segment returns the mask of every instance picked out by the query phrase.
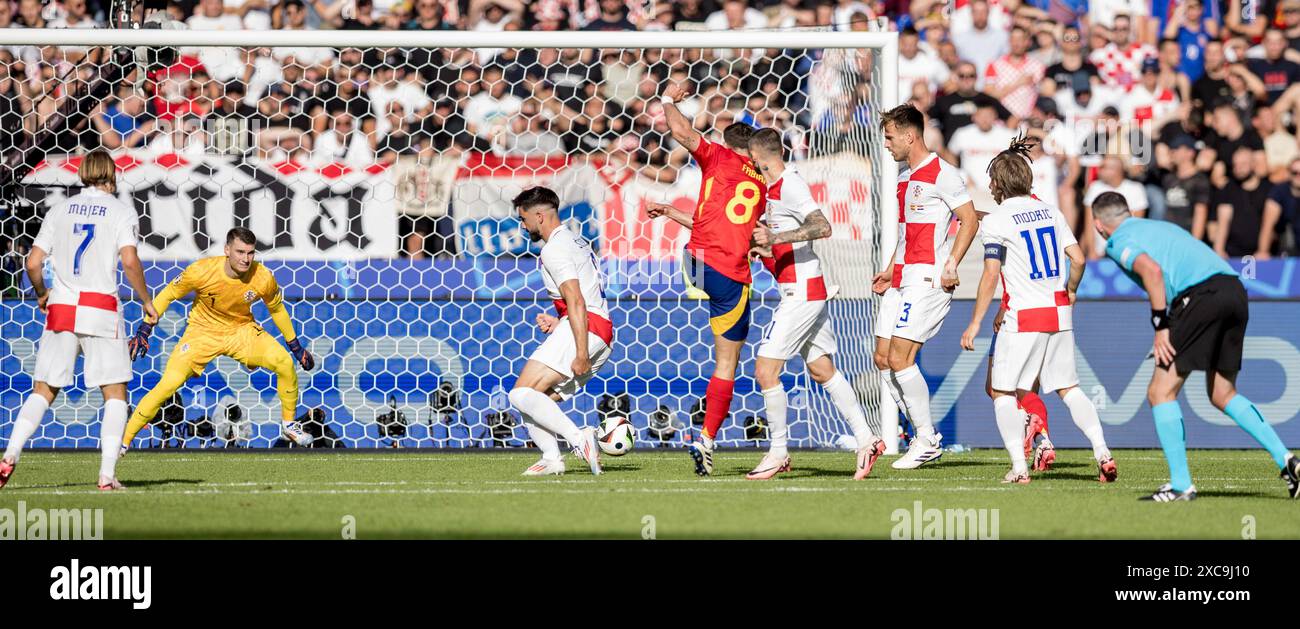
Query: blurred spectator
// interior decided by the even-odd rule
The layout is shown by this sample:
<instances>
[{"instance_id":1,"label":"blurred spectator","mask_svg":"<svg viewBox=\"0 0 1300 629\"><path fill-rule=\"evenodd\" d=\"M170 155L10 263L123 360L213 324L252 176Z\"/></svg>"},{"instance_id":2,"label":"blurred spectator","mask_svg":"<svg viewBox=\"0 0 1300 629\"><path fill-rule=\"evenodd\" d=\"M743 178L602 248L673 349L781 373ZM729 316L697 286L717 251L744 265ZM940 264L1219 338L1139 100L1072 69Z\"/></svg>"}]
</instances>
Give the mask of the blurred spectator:
<instances>
[{"instance_id":1,"label":"blurred spectator","mask_svg":"<svg viewBox=\"0 0 1300 629\"><path fill-rule=\"evenodd\" d=\"M1148 59L1143 63L1141 79L1120 102L1119 110L1121 118L1139 123L1149 123L1157 129L1178 112L1179 97L1173 91L1158 85L1159 63L1156 59Z\"/></svg>"},{"instance_id":2,"label":"blurred spectator","mask_svg":"<svg viewBox=\"0 0 1300 629\"><path fill-rule=\"evenodd\" d=\"M231 47L193 47L179 49L180 54L196 57L212 77L222 82L243 77L245 66L245 57L239 49ZM237 14L226 13L222 0L200 0L195 13L185 21L189 30L237 31L245 28L244 20Z\"/></svg>"},{"instance_id":3,"label":"blurred spectator","mask_svg":"<svg viewBox=\"0 0 1300 629\"><path fill-rule=\"evenodd\" d=\"M371 165L375 160L375 153L372 149L369 141L359 128L356 120L352 114L344 110L332 113L330 128L316 135L313 142L311 160L315 164L344 163L354 167Z\"/></svg>"},{"instance_id":4,"label":"blurred spectator","mask_svg":"<svg viewBox=\"0 0 1300 629\"><path fill-rule=\"evenodd\" d=\"M504 155L539 157L562 154L564 150L563 140L550 129L550 125L540 113L541 109L540 104L533 98L521 104L518 114L511 117L507 127L503 128L493 139L494 150Z\"/></svg>"},{"instance_id":5,"label":"blurred spectator","mask_svg":"<svg viewBox=\"0 0 1300 629\"><path fill-rule=\"evenodd\" d=\"M1043 64L1027 55L1031 41L1028 32L1018 26L1011 29L1009 43L1009 52L990 63L985 72L985 91L995 98L1003 102L1006 108L1016 117L1027 117L1032 109L1036 100L1038 83L1042 81L1046 73L1046 69Z\"/></svg>"},{"instance_id":6,"label":"blurred spectator","mask_svg":"<svg viewBox=\"0 0 1300 629\"><path fill-rule=\"evenodd\" d=\"M1267 175L1267 162L1262 139L1253 129L1244 125L1240 114L1230 102L1222 101L1213 108L1211 129L1205 136L1206 149L1198 156L1198 166L1210 171L1212 183L1221 188L1226 184L1231 170L1230 166L1234 153L1241 148L1248 149L1254 172L1262 177Z\"/></svg>"},{"instance_id":7,"label":"blurred spectator","mask_svg":"<svg viewBox=\"0 0 1300 629\"><path fill-rule=\"evenodd\" d=\"M1252 255L1259 259L1267 259L1278 252L1274 231L1279 219L1279 206L1266 204L1271 189L1259 175L1255 168L1253 151L1244 146L1236 149L1230 156L1231 166L1227 183L1214 193L1213 242L1215 251L1222 257L1236 257Z\"/></svg>"},{"instance_id":8,"label":"blurred spectator","mask_svg":"<svg viewBox=\"0 0 1300 629\"><path fill-rule=\"evenodd\" d=\"M1204 7L1200 0L1184 0L1174 5L1173 14L1165 25L1162 38L1176 42L1180 55L1180 62L1177 69L1189 81L1194 82L1201 77L1204 67L1204 50L1209 41L1218 37L1218 22L1204 15Z\"/></svg>"},{"instance_id":9,"label":"blurred spectator","mask_svg":"<svg viewBox=\"0 0 1300 629\"><path fill-rule=\"evenodd\" d=\"M415 14L413 18L402 27L407 30L451 30L455 28L454 22L447 19L447 9L442 0L414 0Z\"/></svg>"},{"instance_id":10,"label":"blurred spectator","mask_svg":"<svg viewBox=\"0 0 1300 629\"><path fill-rule=\"evenodd\" d=\"M464 109L464 114L467 130L481 139L490 141L505 127L509 119L520 111L523 101L518 97L509 93L500 68L496 66L490 66L484 70L481 81L482 89L477 94L470 98Z\"/></svg>"},{"instance_id":11,"label":"blurred spectator","mask_svg":"<svg viewBox=\"0 0 1300 629\"><path fill-rule=\"evenodd\" d=\"M119 91L118 97L110 99L102 106L99 114L92 113L92 121L100 135L99 140L103 147L112 150L122 148L137 148L145 145L147 138L153 133L155 121L147 112L147 103L144 97L133 90L126 88Z\"/></svg>"},{"instance_id":12,"label":"blurred spectator","mask_svg":"<svg viewBox=\"0 0 1300 629\"><path fill-rule=\"evenodd\" d=\"M923 82L931 93L948 81L949 69L934 55L920 49L919 44L919 36L915 30L908 26L899 35L899 55L898 60L899 94L911 94L913 82Z\"/></svg>"},{"instance_id":13,"label":"blurred spectator","mask_svg":"<svg viewBox=\"0 0 1300 629\"><path fill-rule=\"evenodd\" d=\"M1045 78L1051 80L1043 94L1063 99L1072 99L1075 92L1080 90L1089 91L1100 82L1100 75L1096 66L1083 55L1082 34L1077 26L1069 25L1063 29L1061 39L1061 61L1046 68Z\"/></svg>"},{"instance_id":14,"label":"blurred spectator","mask_svg":"<svg viewBox=\"0 0 1300 629\"><path fill-rule=\"evenodd\" d=\"M1124 21L1144 21L1150 13L1151 0L1089 0L1089 22L1091 27L1099 27L1118 31ZM1142 24L1131 25L1135 28L1139 28Z\"/></svg>"},{"instance_id":15,"label":"blurred spectator","mask_svg":"<svg viewBox=\"0 0 1300 629\"><path fill-rule=\"evenodd\" d=\"M625 0L599 0L599 16L585 26L583 30L596 31L626 31L637 30L637 26L628 17L628 7Z\"/></svg>"},{"instance_id":16,"label":"blurred spectator","mask_svg":"<svg viewBox=\"0 0 1300 629\"><path fill-rule=\"evenodd\" d=\"M1204 173L1197 168L1195 163L1196 143L1192 137L1180 134L1169 145L1172 169L1163 175L1161 183L1164 191L1165 203L1164 220L1174 223L1186 229L1195 237L1202 240L1206 239L1206 229L1211 192L1210 182Z\"/></svg>"},{"instance_id":17,"label":"blurred spectator","mask_svg":"<svg viewBox=\"0 0 1300 629\"><path fill-rule=\"evenodd\" d=\"M1215 40L1211 40L1204 47L1203 72L1194 80L1191 87L1191 96L1194 103L1203 110L1220 101L1230 98L1230 91L1227 85L1226 77L1228 69L1222 42Z\"/></svg>"},{"instance_id":18,"label":"blurred spectator","mask_svg":"<svg viewBox=\"0 0 1300 629\"><path fill-rule=\"evenodd\" d=\"M998 28L989 23L990 8L988 0L971 0L967 5L970 11L971 19L969 27L964 27L954 24L951 30L951 38L962 57L975 65L981 75L980 84L984 81L984 74L991 63L1009 51L1009 32L1004 28Z\"/></svg>"},{"instance_id":19,"label":"blurred spectator","mask_svg":"<svg viewBox=\"0 0 1300 629\"><path fill-rule=\"evenodd\" d=\"M967 185L987 194L990 177L987 172L989 164L997 154L1007 149L1017 133L1003 125L998 119L997 110L993 104L985 102L977 106L971 124L962 127L955 132L947 146L949 161L958 165L967 178Z\"/></svg>"},{"instance_id":20,"label":"blurred spectator","mask_svg":"<svg viewBox=\"0 0 1300 629\"><path fill-rule=\"evenodd\" d=\"M1278 119L1277 113L1270 107L1258 107L1252 122L1252 128L1262 137L1267 167L1267 179L1271 182L1278 183L1287 181L1287 170L1292 161L1300 156L1300 146L1298 146L1296 136L1288 132Z\"/></svg>"},{"instance_id":21,"label":"blurred spectator","mask_svg":"<svg viewBox=\"0 0 1300 629\"><path fill-rule=\"evenodd\" d=\"M977 73L974 65L968 62L963 62L956 67L956 91L940 96L929 110L929 115L943 133L944 145L948 144L956 131L970 123L977 108L984 106L993 107L999 120L1006 122L1012 115L998 100L984 92L976 90Z\"/></svg>"},{"instance_id":22,"label":"blurred spectator","mask_svg":"<svg viewBox=\"0 0 1300 629\"><path fill-rule=\"evenodd\" d=\"M325 47L293 47L277 46L272 49L272 56L283 64L297 64L305 67L310 65L323 64L331 61L334 57L333 49ZM301 0L282 0L275 6L279 11L279 30L306 30L307 14L307 9ZM345 0L337 0L341 3Z\"/></svg>"},{"instance_id":23,"label":"blurred spectator","mask_svg":"<svg viewBox=\"0 0 1300 629\"><path fill-rule=\"evenodd\" d=\"M391 102L401 103L405 121L410 121L427 114L432 102L420 81L419 74L408 70L405 58L400 53L394 52L389 54L382 63L374 69L370 79L369 94L373 114L376 119L376 133L383 135L390 131L391 125L388 119L388 107Z\"/></svg>"},{"instance_id":24,"label":"blurred spectator","mask_svg":"<svg viewBox=\"0 0 1300 629\"><path fill-rule=\"evenodd\" d=\"M1286 35L1279 29L1269 29L1264 34L1263 45L1265 54L1264 58L1247 60L1247 68L1263 82L1267 95L1265 102L1271 106L1289 86L1300 83L1300 64L1283 56L1289 45Z\"/></svg>"},{"instance_id":25,"label":"blurred spectator","mask_svg":"<svg viewBox=\"0 0 1300 629\"><path fill-rule=\"evenodd\" d=\"M1281 225L1289 227L1291 243L1284 249L1292 255L1300 254L1300 158L1290 163L1287 173L1287 180L1276 184L1271 188L1265 209L1265 214L1279 216Z\"/></svg>"},{"instance_id":26,"label":"blurred spectator","mask_svg":"<svg viewBox=\"0 0 1300 629\"><path fill-rule=\"evenodd\" d=\"M467 13L471 31L479 32L502 32L519 27L524 10L524 4L519 0L471 0ZM487 65L503 50L498 48L480 48L475 51L476 60L479 65Z\"/></svg>"},{"instance_id":27,"label":"blurred spectator","mask_svg":"<svg viewBox=\"0 0 1300 629\"><path fill-rule=\"evenodd\" d=\"M1148 207L1148 199L1145 189L1140 183L1126 178L1124 164L1120 157L1113 155L1105 156L1098 171L1098 177L1088 187L1084 196L1085 218L1083 222L1083 236L1079 242L1090 260L1100 259L1104 255L1105 239L1098 235L1093 225L1091 206L1094 200L1104 192L1116 192L1124 196L1132 213L1137 216L1144 216Z\"/></svg>"},{"instance_id":28,"label":"blurred spectator","mask_svg":"<svg viewBox=\"0 0 1300 629\"><path fill-rule=\"evenodd\" d=\"M1106 43L1102 46L1093 45L1089 59L1098 67L1103 82L1107 85L1127 89L1137 80L1142 63L1147 59L1157 56L1155 48L1137 38L1129 15L1119 15L1114 17L1112 30L1108 33L1094 22L1094 37L1100 36Z\"/></svg>"}]
</instances>

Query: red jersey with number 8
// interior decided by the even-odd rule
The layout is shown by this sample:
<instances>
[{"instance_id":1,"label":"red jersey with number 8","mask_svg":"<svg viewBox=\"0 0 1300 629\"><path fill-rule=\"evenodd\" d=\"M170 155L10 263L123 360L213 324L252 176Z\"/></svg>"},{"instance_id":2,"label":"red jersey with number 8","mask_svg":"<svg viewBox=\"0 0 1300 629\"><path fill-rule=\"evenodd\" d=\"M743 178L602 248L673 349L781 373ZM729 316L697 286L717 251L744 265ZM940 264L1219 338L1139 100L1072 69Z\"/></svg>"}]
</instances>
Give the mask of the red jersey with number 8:
<instances>
[{"instance_id":1,"label":"red jersey with number 8","mask_svg":"<svg viewBox=\"0 0 1300 629\"><path fill-rule=\"evenodd\" d=\"M752 234L765 206L766 186L764 179L750 160L723 146L701 138L698 146L692 155L701 168L702 178L699 200L687 249L697 260L706 264L727 277L746 284L752 282L748 254Z\"/></svg>"}]
</instances>

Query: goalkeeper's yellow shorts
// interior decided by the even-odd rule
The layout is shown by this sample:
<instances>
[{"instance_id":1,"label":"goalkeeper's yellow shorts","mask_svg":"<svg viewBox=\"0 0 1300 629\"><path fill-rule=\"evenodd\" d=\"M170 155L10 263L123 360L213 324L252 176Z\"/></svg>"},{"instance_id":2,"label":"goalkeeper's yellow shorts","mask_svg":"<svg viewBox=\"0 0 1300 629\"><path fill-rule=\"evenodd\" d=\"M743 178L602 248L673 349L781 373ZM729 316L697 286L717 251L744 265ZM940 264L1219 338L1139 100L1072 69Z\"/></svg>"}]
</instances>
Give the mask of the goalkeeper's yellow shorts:
<instances>
[{"instance_id":1,"label":"goalkeeper's yellow shorts","mask_svg":"<svg viewBox=\"0 0 1300 629\"><path fill-rule=\"evenodd\" d=\"M276 364L292 360L285 348L259 325L251 322L232 329L214 330L190 326L171 353L166 367L166 371L183 370L191 375L201 375L209 363L219 356L228 356L249 368L265 367L275 369Z\"/></svg>"}]
</instances>

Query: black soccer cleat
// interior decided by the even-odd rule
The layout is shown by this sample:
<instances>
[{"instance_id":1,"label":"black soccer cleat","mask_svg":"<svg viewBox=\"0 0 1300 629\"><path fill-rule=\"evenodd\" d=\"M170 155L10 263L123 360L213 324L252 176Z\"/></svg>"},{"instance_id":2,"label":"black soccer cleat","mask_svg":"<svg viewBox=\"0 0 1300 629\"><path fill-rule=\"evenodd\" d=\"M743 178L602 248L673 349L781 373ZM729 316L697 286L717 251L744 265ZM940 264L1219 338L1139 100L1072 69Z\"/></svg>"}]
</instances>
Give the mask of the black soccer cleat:
<instances>
[{"instance_id":1,"label":"black soccer cleat","mask_svg":"<svg viewBox=\"0 0 1300 629\"><path fill-rule=\"evenodd\" d=\"M1293 499L1300 498L1300 458L1291 454L1287 459L1280 476L1287 482L1288 494Z\"/></svg>"},{"instance_id":2,"label":"black soccer cleat","mask_svg":"<svg viewBox=\"0 0 1300 629\"><path fill-rule=\"evenodd\" d=\"M1150 496L1143 496L1139 500L1165 503L1179 501L1191 501L1197 498L1197 493L1194 485L1189 487L1186 491L1181 492L1174 490L1170 484L1166 483Z\"/></svg>"}]
</instances>

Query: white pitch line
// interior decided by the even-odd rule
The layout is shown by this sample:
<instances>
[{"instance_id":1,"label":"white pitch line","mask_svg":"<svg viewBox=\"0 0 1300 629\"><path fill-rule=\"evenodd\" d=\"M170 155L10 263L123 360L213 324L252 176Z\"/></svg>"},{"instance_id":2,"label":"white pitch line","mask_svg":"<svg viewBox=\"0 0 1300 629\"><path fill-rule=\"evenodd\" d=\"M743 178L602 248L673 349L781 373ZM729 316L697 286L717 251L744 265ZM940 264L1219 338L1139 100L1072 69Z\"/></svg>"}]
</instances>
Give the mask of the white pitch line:
<instances>
[{"instance_id":1,"label":"white pitch line","mask_svg":"<svg viewBox=\"0 0 1300 629\"><path fill-rule=\"evenodd\" d=\"M546 489L542 488L488 489L454 489L450 488L398 489L341 489L327 490L285 489L271 490L227 491L219 489L132 492L128 491L115 492L52 490L23 491L22 496L44 495L61 496L77 495L120 496L202 496L225 495L239 496L258 495L514 495L545 495L568 494L576 495L609 494L688 494L827 493L916 492L1001 492L1018 490L1010 487L957 487L866 487L858 488L800 487L775 487L738 490L727 488L645 488L633 489L611 488L603 490L589 489Z\"/></svg>"}]
</instances>

